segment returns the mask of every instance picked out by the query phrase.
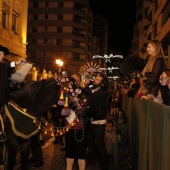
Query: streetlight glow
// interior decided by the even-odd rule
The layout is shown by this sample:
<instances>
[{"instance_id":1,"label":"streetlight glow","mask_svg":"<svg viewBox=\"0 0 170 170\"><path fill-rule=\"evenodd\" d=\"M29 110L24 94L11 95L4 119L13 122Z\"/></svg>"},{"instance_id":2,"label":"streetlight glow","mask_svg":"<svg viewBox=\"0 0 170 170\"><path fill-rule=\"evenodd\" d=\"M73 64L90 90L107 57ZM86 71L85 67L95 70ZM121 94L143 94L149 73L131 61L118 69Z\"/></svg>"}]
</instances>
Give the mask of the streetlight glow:
<instances>
[{"instance_id":1,"label":"streetlight glow","mask_svg":"<svg viewBox=\"0 0 170 170\"><path fill-rule=\"evenodd\" d=\"M61 66L63 66L63 60L62 62L59 58L58 60L57 58L56 63L59 67L59 74L61 71Z\"/></svg>"}]
</instances>

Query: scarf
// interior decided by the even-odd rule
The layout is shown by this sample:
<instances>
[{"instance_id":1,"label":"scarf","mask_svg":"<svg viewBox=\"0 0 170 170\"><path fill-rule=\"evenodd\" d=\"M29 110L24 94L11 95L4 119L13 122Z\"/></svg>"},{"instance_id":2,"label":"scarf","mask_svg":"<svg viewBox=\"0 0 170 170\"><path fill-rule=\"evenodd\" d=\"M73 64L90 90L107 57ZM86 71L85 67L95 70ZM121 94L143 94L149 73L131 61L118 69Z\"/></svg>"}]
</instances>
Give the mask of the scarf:
<instances>
[{"instance_id":1,"label":"scarf","mask_svg":"<svg viewBox=\"0 0 170 170\"><path fill-rule=\"evenodd\" d=\"M141 73L143 76L144 77L146 78L146 74L145 76L146 72L152 72L153 66L157 57L156 58L150 57L149 60Z\"/></svg>"}]
</instances>

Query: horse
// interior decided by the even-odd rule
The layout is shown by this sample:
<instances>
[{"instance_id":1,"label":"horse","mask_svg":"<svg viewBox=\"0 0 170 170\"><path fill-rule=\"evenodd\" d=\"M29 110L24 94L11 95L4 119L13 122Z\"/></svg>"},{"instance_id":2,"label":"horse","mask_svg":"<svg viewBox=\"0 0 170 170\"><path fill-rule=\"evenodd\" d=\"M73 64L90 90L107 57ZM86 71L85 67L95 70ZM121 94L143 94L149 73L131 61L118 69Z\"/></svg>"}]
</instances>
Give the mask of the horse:
<instances>
[{"instance_id":1,"label":"horse","mask_svg":"<svg viewBox=\"0 0 170 170\"><path fill-rule=\"evenodd\" d=\"M42 80L37 82L33 82L26 84L26 86L19 90L15 91L11 94L10 100L11 100L13 105L15 105L20 108L26 109L26 113L31 116L36 118L36 120L40 120L41 116L42 117L43 113L47 112L50 108L57 100L59 95L60 87L55 79L51 78L52 79ZM16 159L18 147L21 146L21 169L23 170L27 169L27 152L32 140L32 139L36 133L40 132L36 129L34 134L33 135L26 138L24 138L20 135L16 134L13 129L13 125L7 115L6 105L4 108L1 114L4 127L4 133L5 131L7 137L7 141L5 143L7 150L8 159L7 160L7 165L9 170L13 170L16 164ZM21 124L21 128L24 129L25 127L25 123L23 122L18 122Z\"/></svg>"}]
</instances>

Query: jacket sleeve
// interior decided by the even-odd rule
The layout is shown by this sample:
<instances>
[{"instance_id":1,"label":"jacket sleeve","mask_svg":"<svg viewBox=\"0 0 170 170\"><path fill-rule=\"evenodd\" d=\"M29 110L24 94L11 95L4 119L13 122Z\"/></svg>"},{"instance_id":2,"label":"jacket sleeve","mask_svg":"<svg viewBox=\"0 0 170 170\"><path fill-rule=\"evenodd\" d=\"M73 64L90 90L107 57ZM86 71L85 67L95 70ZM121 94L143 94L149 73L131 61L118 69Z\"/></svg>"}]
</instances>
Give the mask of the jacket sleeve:
<instances>
[{"instance_id":1,"label":"jacket sleeve","mask_svg":"<svg viewBox=\"0 0 170 170\"><path fill-rule=\"evenodd\" d=\"M127 92L127 95L130 99L130 97L134 97L137 92L138 91L136 91L132 89Z\"/></svg>"},{"instance_id":2,"label":"jacket sleeve","mask_svg":"<svg viewBox=\"0 0 170 170\"><path fill-rule=\"evenodd\" d=\"M165 63L162 57L158 57L155 61L155 62L153 66L152 72L150 72L146 73L147 79L143 82L143 86L140 87L140 91L144 94L147 94L150 89L151 91L151 88L155 85L159 83L159 78L165 68Z\"/></svg>"}]
</instances>

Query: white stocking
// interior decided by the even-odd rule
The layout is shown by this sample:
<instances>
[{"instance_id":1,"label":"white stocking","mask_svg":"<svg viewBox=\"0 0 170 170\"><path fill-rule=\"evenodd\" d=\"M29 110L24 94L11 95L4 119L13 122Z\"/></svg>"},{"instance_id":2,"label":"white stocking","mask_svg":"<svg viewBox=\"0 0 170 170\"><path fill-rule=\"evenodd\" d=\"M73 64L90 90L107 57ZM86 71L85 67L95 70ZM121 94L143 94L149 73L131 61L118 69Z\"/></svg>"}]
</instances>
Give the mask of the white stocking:
<instances>
[{"instance_id":1,"label":"white stocking","mask_svg":"<svg viewBox=\"0 0 170 170\"><path fill-rule=\"evenodd\" d=\"M66 165L66 170L72 170L73 162L74 164L74 159L68 158L66 158L66 162L67 166Z\"/></svg>"},{"instance_id":2,"label":"white stocking","mask_svg":"<svg viewBox=\"0 0 170 170\"><path fill-rule=\"evenodd\" d=\"M78 162L79 170L85 170L85 166L86 164L85 159L78 159Z\"/></svg>"}]
</instances>

